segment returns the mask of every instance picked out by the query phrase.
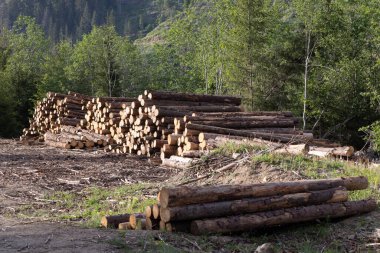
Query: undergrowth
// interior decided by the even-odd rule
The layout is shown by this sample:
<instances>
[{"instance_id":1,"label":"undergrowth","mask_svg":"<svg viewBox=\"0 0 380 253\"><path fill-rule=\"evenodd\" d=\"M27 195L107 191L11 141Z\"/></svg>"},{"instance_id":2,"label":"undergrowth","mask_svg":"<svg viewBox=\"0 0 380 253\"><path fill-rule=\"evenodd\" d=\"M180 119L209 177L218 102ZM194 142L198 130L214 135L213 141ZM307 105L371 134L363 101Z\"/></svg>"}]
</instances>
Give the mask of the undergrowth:
<instances>
[{"instance_id":1,"label":"undergrowth","mask_svg":"<svg viewBox=\"0 0 380 253\"><path fill-rule=\"evenodd\" d=\"M156 199L144 197L143 190L149 189L149 185L139 184L130 185L110 188L93 187L85 189L80 192L57 191L44 197L50 202L49 209L35 209L31 207L25 207L25 210L21 210L20 215L26 215L30 217L30 215L42 217L48 217L52 219L76 221L81 221L85 227L99 227L101 216L124 213L136 213L143 212L146 206L156 203Z\"/></svg>"},{"instance_id":2,"label":"undergrowth","mask_svg":"<svg viewBox=\"0 0 380 253\"><path fill-rule=\"evenodd\" d=\"M263 150L263 146L256 145L248 142L246 143L238 143L231 141L229 141L225 143L225 144L218 147L211 152L212 155L222 155L229 156L235 153L248 153L254 151Z\"/></svg>"}]
</instances>

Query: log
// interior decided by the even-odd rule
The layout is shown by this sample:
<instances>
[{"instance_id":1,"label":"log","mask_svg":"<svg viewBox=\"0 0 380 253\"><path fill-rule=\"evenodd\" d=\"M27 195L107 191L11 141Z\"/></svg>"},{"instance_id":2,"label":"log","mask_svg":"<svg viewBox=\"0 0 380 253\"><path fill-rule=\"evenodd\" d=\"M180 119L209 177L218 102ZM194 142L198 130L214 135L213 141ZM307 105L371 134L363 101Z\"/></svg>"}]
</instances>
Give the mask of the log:
<instances>
[{"instance_id":1,"label":"log","mask_svg":"<svg viewBox=\"0 0 380 253\"><path fill-rule=\"evenodd\" d=\"M145 221L145 215L143 214L131 214L129 218L129 222L132 228L133 229L134 229L138 228L138 224L140 220L144 219Z\"/></svg>"},{"instance_id":2,"label":"log","mask_svg":"<svg viewBox=\"0 0 380 253\"><path fill-rule=\"evenodd\" d=\"M168 144L171 145L176 145L178 140L182 135L176 134L170 134L169 136L168 134L168 138L167 141L168 139Z\"/></svg>"},{"instance_id":3,"label":"log","mask_svg":"<svg viewBox=\"0 0 380 253\"><path fill-rule=\"evenodd\" d=\"M183 157L190 158L199 158L203 156L208 154L208 152L197 150L193 150L189 151L184 151L182 154Z\"/></svg>"},{"instance_id":4,"label":"log","mask_svg":"<svg viewBox=\"0 0 380 253\"><path fill-rule=\"evenodd\" d=\"M153 211L152 209L153 214L153 218L155 219L159 219L160 217L160 205L158 204L154 204L153 207Z\"/></svg>"},{"instance_id":5,"label":"log","mask_svg":"<svg viewBox=\"0 0 380 253\"><path fill-rule=\"evenodd\" d=\"M274 150L273 152L279 154L283 154L300 155L304 155L308 153L309 151L309 146L306 144L299 144L297 145L287 145L279 149Z\"/></svg>"},{"instance_id":6,"label":"log","mask_svg":"<svg viewBox=\"0 0 380 253\"><path fill-rule=\"evenodd\" d=\"M180 106L161 106L157 109L162 110L171 110L183 112L241 112L241 108L238 106L209 106L184 106L178 105Z\"/></svg>"},{"instance_id":7,"label":"log","mask_svg":"<svg viewBox=\"0 0 380 253\"><path fill-rule=\"evenodd\" d=\"M283 112L275 111L257 111L253 112L221 112L203 113L201 112L195 113L191 116L213 117L236 117L261 116L278 116L289 117L293 117L293 113L288 111Z\"/></svg>"},{"instance_id":8,"label":"log","mask_svg":"<svg viewBox=\"0 0 380 253\"><path fill-rule=\"evenodd\" d=\"M157 219L146 218L146 229L149 230L159 230L160 228L160 221L161 220Z\"/></svg>"},{"instance_id":9,"label":"log","mask_svg":"<svg viewBox=\"0 0 380 253\"><path fill-rule=\"evenodd\" d=\"M101 220L101 225L106 228L115 228L117 229L120 223L124 223L129 221L130 217L130 214L122 214L122 215L104 216Z\"/></svg>"},{"instance_id":10,"label":"log","mask_svg":"<svg viewBox=\"0 0 380 253\"><path fill-rule=\"evenodd\" d=\"M251 138L261 138L265 140L274 141L278 141L287 143L290 142L296 143L297 142L305 142L309 139L306 138L306 139L301 136L297 136L287 137L278 135L274 135L267 133L251 132L239 130L210 126L194 124L186 124L186 129L192 130L196 130L200 132L207 132L220 134L227 135L239 136Z\"/></svg>"},{"instance_id":11,"label":"log","mask_svg":"<svg viewBox=\"0 0 380 253\"><path fill-rule=\"evenodd\" d=\"M191 226L191 222L189 221L182 221L178 222L175 222L165 223L165 230L168 232L179 232L188 233L192 230L190 230Z\"/></svg>"},{"instance_id":12,"label":"log","mask_svg":"<svg viewBox=\"0 0 380 253\"><path fill-rule=\"evenodd\" d=\"M171 155L171 157L167 159L163 159L162 162L162 166L177 168L186 168L190 166L194 160L191 158L182 157Z\"/></svg>"},{"instance_id":13,"label":"log","mask_svg":"<svg viewBox=\"0 0 380 253\"><path fill-rule=\"evenodd\" d=\"M129 222L123 222L125 223L120 223L118 227L119 230L133 230L133 229Z\"/></svg>"},{"instance_id":14,"label":"log","mask_svg":"<svg viewBox=\"0 0 380 253\"><path fill-rule=\"evenodd\" d=\"M151 218L153 214L153 205L148 205L150 206L146 206L145 211L145 217L147 218Z\"/></svg>"},{"instance_id":15,"label":"log","mask_svg":"<svg viewBox=\"0 0 380 253\"><path fill-rule=\"evenodd\" d=\"M354 148L351 146L346 146L344 147L327 148L323 147L310 147L310 151L308 153L309 155L313 155L321 157L335 156L339 156L350 157L354 154Z\"/></svg>"},{"instance_id":16,"label":"log","mask_svg":"<svg viewBox=\"0 0 380 253\"><path fill-rule=\"evenodd\" d=\"M256 230L262 228L267 228L276 226L309 221L326 218L337 218L351 216L369 212L376 210L377 206L376 201L371 199L372 200L367 200L339 203L334 203L290 208L266 212L262 212L251 214L204 220L196 220L191 223L191 233L197 235L215 233L240 232Z\"/></svg>"},{"instance_id":17,"label":"log","mask_svg":"<svg viewBox=\"0 0 380 253\"><path fill-rule=\"evenodd\" d=\"M214 202L202 204L197 204L165 208L161 208L161 219L165 222L202 219L207 218L212 218L228 216L241 214L258 212L308 205L313 205L326 203L343 202L348 201L348 191L342 187L340 188L336 188L319 191L315 191L311 192L290 194L280 196L257 198L253 198L230 201Z\"/></svg>"},{"instance_id":18,"label":"log","mask_svg":"<svg viewBox=\"0 0 380 253\"><path fill-rule=\"evenodd\" d=\"M297 124L295 121L286 119L281 119L283 120L257 121L190 121L189 123L193 124L211 126L234 129L249 129L253 128L274 127L293 127ZM275 135L272 133L266 133L269 135Z\"/></svg>"},{"instance_id":19,"label":"log","mask_svg":"<svg viewBox=\"0 0 380 253\"><path fill-rule=\"evenodd\" d=\"M202 102L206 102L210 103L214 102L219 103L223 103L239 105L241 104L241 98L230 96L221 96L205 95L189 94L185 93L169 92L151 92L146 96L151 100L166 100L183 101Z\"/></svg>"},{"instance_id":20,"label":"log","mask_svg":"<svg viewBox=\"0 0 380 253\"><path fill-rule=\"evenodd\" d=\"M212 202L245 198L269 197L275 195L281 195L304 192L323 190L334 188L341 186L346 188L349 190L357 190L366 189L368 186L368 180L364 177L349 177L347 178L342 178L323 180L305 180L289 182L275 182L262 184L242 185L229 185L200 187L190 187L186 186L173 188L163 188L160 192L160 203L162 208L194 204L207 203Z\"/></svg>"},{"instance_id":21,"label":"log","mask_svg":"<svg viewBox=\"0 0 380 253\"><path fill-rule=\"evenodd\" d=\"M59 142L51 140L45 140L45 144L52 147L67 149L71 149L71 145L69 143L65 142Z\"/></svg>"}]
</instances>

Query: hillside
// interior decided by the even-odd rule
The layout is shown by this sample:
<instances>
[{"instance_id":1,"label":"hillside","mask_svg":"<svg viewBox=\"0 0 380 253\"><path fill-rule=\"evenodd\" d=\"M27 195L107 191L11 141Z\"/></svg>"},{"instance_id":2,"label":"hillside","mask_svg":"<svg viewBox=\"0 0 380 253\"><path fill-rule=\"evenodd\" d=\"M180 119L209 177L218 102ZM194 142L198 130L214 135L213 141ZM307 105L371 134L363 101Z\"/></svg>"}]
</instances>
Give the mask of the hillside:
<instances>
[{"instance_id":1,"label":"hillside","mask_svg":"<svg viewBox=\"0 0 380 253\"><path fill-rule=\"evenodd\" d=\"M57 41L66 38L76 41L83 34L90 32L94 25L100 25L108 23L114 23L119 34L123 35L127 35L134 39L143 36L153 29L161 22L172 16L185 5L187 1L161 0L111 0L107 1L97 0L92 1L80 0L62 0L58 1L50 0L22 1L18 0L0 0L0 27L11 27L19 15L25 15L35 17L38 23L41 25L52 40Z\"/></svg>"}]
</instances>

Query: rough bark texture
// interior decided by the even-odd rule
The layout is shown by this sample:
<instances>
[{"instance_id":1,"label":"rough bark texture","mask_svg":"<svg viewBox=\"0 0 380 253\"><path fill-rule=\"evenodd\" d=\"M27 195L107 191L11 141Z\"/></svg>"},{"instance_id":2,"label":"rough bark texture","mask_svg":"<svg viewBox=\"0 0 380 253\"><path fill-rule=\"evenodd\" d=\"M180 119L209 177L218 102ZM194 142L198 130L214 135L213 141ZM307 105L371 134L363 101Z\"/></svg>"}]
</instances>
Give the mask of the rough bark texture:
<instances>
[{"instance_id":1,"label":"rough bark texture","mask_svg":"<svg viewBox=\"0 0 380 253\"><path fill-rule=\"evenodd\" d=\"M310 221L323 218L336 218L350 216L372 211L376 209L377 205L375 200L364 200L352 202L336 203L299 207L278 210L245 215L233 216L222 218L203 220L196 220L191 223L191 233L196 235L212 233L240 232L249 231L280 225Z\"/></svg>"},{"instance_id":2,"label":"rough bark texture","mask_svg":"<svg viewBox=\"0 0 380 253\"><path fill-rule=\"evenodd\" d=\"M119 224L122 223L128 222L130 218L130 214L121 214L123 215L107 216L102 217L101 221L101 225L106 228L118 228Z\"/></svg>"},{"instance_id":3,"label":"rough bark texture","mask_svg":"<svg viewBox=\"0 0 380 253\"><path fill-rule=\"evenodd\" d=\"M162 208L177 206L214 202L228 200L234 200L244 198L248 198L267 197L277 195L282 195L294 193L298 193L323 190L340 187L341 186L346 188L349 190L357 190L366 189L368 186L368 180L364 177L351 177L345 178L323 180L305 180L290 182L277 182L261 184L245 185L231 185L196 187L191 187L163 188L160 192L160 203Z\"/></svg>"},{"instance_id":4,"label":"rough bark texture","mask_svg":"<svg viewBox=\"0 0 380 253\"><path fill-rule=\"evenodd\" d=\"M193 220L197 219L221 217L240 214L258 212L298 206L320 204L324 203L343 202L348 200L348 191L344 188L334 188L332 189L303 193L288 194L283 196L279 196L259 198L244 199L232 201L227 201L188 205L168 208L161 208L161 219L166 222L186 220Z\"/></svg>"}]
</instances>

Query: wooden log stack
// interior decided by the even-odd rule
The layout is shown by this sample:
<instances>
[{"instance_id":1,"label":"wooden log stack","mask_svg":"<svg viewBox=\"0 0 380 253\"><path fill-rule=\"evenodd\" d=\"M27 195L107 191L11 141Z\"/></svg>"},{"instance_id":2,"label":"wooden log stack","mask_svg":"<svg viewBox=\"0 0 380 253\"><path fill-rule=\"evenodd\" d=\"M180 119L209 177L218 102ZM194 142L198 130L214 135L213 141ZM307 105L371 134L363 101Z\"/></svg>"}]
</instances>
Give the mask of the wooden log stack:
<instances>
[{"instance_id":1,"label":"wooden log stack","mask_svg":"<svg viewBox=\"0 0 380 253\"><path fill-rule=\"evenodd\" d=\"M56 147L69 148L80 148L105 147L106 151L117 153L129 153L150 157L154 156L159 157L163 161L173 156L175 161L167 161L168 164L188 163L187 159L182 161L180 157L192 158L199 157L206 152L228 141L243 142L271 147L280 143L302 144L314 142L312 133L297 128L299 120L290 112L263 111L255 112L243 112L241 108L241 99L233 96L218 96L168 92L152 92L146 91L137 98L103 97L93 97L71 92L66 95L62 94L49 92L43 100L37 103L29 129L25 129L21 139L37 139L44 135L46 143ZM320 156L339 156L348 157L353 154L353 149L349 147L331 147L327 148L312 148L309 154ZM283 151L293 154L309 152L308 144L303 146L287 147Z\"/></svg>"},{"instance_id":2,"label":"wooden log stack","mask_svg":"<svg viewBox=\"0 0 380 253\"><path fill-rule=\"evenodd\" d=\"M35 137L33 136L43 137L43 141L48 145L60 148L70 149L71 148L81 149L97 147L104 147L110 143L110 136L103 135L99 134L94 131L88 131L82 126L88 111L85 106L95 98L78 93L70 92L67 95L63 94L48 92L46 97L36 104L33 117L30 121L30 125L29 129L24 129L24 133L20 140L26 140Z\"/></svg>"},{"instance_id":3,"label":"wooden log stack","mask_svg":"<svg viewBox=\"0 0 380 253\"><path fill-rule=\"evenodd\" d=\"M159 193L160 203L160 215L161 223L165 223L165 227L173 231L190 232L196 235L214 233L223 233L253 231L259 229L319 219L345 217L372 211L376 209L377 205L375 200L348 201L348 191L361 190L368 187L368 180L363 177L354 177L325 180L314 180L246 185L233 185L198 187L163 188Z\"/></svg>"},{"instance_id":4,"label":"wooden log stack","mask_svg":"<svg viewBox=\"0 0 380 253\"><path fill-rule=\"evenodd\" d=\"M233 96L218 96L168 92L153 92L145 91L137 100L120 112L121 117L120 124L116 131L122 133L123 145L122 150L117 152L127 152L150 157L158 154L162 160L168 159L172 156L199 157L203 151L213 148L216 138L221 137L229 139L254 139L260 141L265 140L279 142L305 142L312 139L312 134L297 129L298 121L291 112L243 112L241 108L241 99ZM112 148L121 149L119 145Z\"/></svg>"},{"instance_id":5,"label":"wooden log stack","mask_svg":"<svg viewBox=\"0 0 380 253\"><path fill-rule=\"evenodd\" d=\"M117 228L125 230L158 230L172 232L187 232L196 235L216 233L250 232L265 228L270 228L289 224L328 218L338 218L356 215L374 211L377 207L376 201L372 199L356 201L348 201L349 191L362 190L368 188L368 180L364 177L352 177L322 180L309 180L285 182L274 182L261 184L243 185L202 186L163 188L158 195L158 204L147 206L144 214L127 214L103 217L101 221L102 226L108 228Z\"/></svg>"}]
</instances>

